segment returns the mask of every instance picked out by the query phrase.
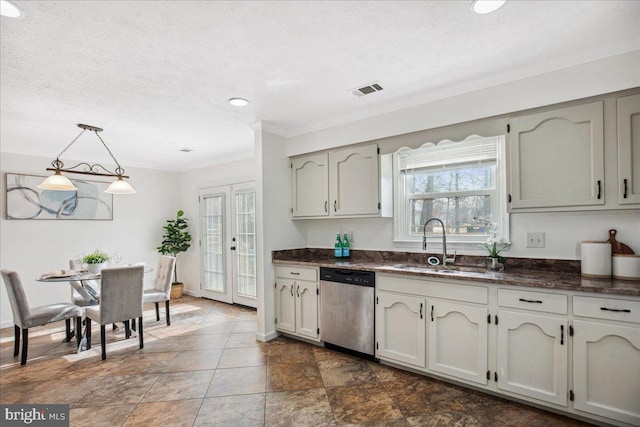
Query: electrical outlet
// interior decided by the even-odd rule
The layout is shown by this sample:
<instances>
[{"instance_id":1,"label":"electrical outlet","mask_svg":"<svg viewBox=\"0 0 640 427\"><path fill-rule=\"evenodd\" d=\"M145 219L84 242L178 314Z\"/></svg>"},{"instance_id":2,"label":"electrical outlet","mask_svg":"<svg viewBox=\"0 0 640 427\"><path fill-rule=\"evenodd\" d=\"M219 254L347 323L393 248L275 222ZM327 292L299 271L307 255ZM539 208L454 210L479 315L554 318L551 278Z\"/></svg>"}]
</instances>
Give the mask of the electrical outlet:
<instances>
[{"instance_id":1,"label":"electrical outlet","mask_svg":"<svg viewBox=\"0 0 640 427\"><path fill-rule=\"evenodd\" d=\"M353 232L351 231L346 231L346 233L348 236L348 237L350 244L352 244L354 240L353 239Z\"/></svg>"},{"instance_id":2,"label":"electrical outlet","mask_svg":"<svg viewBox=\"0 0 640 427\"><path fill-rule=\"evenodd\" d=\"M526 235L526 248L545 248L545 232L527 232Z\"/></svg>"}]
</instances>

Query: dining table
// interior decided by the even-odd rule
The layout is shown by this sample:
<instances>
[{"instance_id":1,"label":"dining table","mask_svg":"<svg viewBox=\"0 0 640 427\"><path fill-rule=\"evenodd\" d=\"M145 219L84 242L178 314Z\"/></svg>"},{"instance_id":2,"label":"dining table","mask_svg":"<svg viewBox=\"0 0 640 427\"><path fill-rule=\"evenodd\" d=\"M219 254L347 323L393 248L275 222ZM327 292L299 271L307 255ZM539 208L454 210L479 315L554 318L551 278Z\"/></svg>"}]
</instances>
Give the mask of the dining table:
<instances>
[{"instance_id":1,"label":"dining table","mask_svg":"<svg viewBox=\"0 0 640 427\"><path fill-rule=\"evenodd\" d=\"M86 283L88 281L100 281L101 277L101 273L92 273L86 270L62 270L46 273L35 279L38 282L50 283L73 282L79 282L91 297L93 299L86 301L92 304L99 304L99 296L93 287ZM82 338L80 344L78 347L78 353L82 351L86 346L86 330L83 334L81 330ZM153 271L153 269L145 264L144 271L145 274ZM68 340L75 338L76 331L72 330ZM65 336L64 342L69 342ZM118 329L114 323L114 330ZM127 266L134 266L133 265L124 265ZM83 295L86 300L88 298Z\"/></svg>"}]
</instances>

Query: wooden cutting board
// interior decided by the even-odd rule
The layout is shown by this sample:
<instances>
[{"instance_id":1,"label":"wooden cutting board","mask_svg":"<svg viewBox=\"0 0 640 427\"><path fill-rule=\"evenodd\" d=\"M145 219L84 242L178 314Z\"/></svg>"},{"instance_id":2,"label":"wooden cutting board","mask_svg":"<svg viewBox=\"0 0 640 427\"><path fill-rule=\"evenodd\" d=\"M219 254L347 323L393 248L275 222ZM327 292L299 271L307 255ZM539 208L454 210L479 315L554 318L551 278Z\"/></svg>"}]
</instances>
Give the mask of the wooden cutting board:
<instances>
[{"instance_id":1,"label":"wooden cutting board","mask_svg":"<svg viewBox=\"0 0 640 427\"><path fill-rule=\"evenodd\" d=\"M612 254L634 254L634 251L628 246L623 243L617 241L616 238L617 230L613 229L609 229L609 241L612 247Z\"/></svg>"}]
</instances>

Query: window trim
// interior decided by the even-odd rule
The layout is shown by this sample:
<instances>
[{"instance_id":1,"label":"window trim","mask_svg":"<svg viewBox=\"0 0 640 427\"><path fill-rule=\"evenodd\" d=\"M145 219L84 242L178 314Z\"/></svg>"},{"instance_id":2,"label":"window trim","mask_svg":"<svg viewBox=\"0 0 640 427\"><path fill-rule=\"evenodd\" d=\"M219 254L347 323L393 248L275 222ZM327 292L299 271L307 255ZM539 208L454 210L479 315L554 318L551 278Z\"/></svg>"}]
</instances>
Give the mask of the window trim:
<instances>
[{"instance_id":1,"label":"window trim","mask_svg":"<svg viewBox=\"0 0 640 427\"><path fill-rule=\"evenodd\" d=\"M407 201L411 199L419 199L427 195L442 197L449 195L462 196L466 195L489 194L493 196L491 200L492 222L496 224L498 232L509 242L509 214L507 210L507 188L506 135L484 136L473 134L461 141L453 141L446 139L436 142L425 142L419 149L437 145L446 142L467 142L477 139L496 138L496 170L495 174L496 186L495 190L463 191L436 193L414 194L407 196L404 190L404 181L401 177L399 156L411 147L404 147L393 153L394 222L394 233L393 244L397 247L422 249L422 236L411 237L407 232L409 219L406 211ZM479 246L484 242L484 237L475 236L471 237L456 235L447 236L447 245L450 250L464 250L465 253L483 255L487 253ZM441 235L427 234L427 241L430 250L442 249Z\"/></svg>"}]
</instances>

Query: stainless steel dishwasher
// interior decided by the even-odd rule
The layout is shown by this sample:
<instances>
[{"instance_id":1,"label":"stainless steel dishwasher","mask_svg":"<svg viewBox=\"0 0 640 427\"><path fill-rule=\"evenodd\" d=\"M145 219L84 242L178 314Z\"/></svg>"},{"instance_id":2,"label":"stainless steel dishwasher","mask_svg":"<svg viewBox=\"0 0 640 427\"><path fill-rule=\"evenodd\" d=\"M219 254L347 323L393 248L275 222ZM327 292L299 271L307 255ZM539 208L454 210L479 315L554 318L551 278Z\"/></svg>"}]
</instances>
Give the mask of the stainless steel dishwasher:
<instances>
[{"instance_id":1,"label":"stainless steel dishwasher","mask_svg":"<svg viewBox=\"0 0 640 427\"><path fill-rule=\"evenodd\" d=\"M373 358L375 353L375 276L374 272L320 267L320 276L321 332L325 347L359 353L366 357Z\"/></svg>"}]
</instances>

